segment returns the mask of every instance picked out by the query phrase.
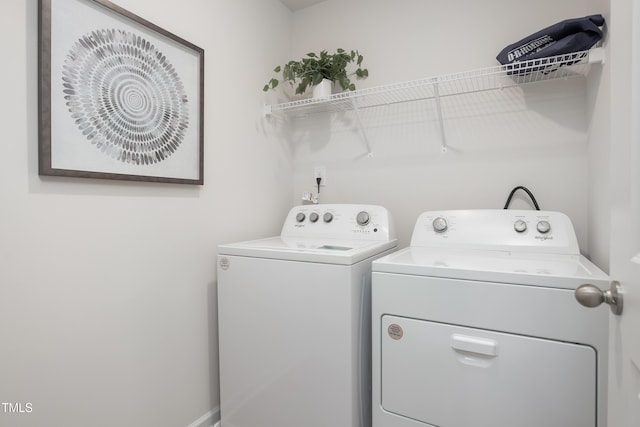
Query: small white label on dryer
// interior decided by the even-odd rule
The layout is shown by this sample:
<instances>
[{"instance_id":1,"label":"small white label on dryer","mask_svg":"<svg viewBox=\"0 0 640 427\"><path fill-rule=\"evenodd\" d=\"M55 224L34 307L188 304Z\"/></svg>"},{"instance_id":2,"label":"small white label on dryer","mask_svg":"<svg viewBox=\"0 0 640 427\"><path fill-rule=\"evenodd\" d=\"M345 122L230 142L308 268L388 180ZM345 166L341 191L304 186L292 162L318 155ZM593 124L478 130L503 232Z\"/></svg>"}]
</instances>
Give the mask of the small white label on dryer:
<instances>
[{"instance_id":1,"label":"small white label on dryer","mask_svg":"<svg viewBox=\"0 0 640 427\"><path fill-rule=\"evenodd\" d=\"M228 270L230 266L230 260L226 257L221 257L219 260L219 265L222 270Z\"/></svg>"},{"instance_id":2,"label":"small white label on dryer","mask_svg":"<svg viewBox=\"0 0 640 427\"><path fill-rule=\"evenodd\" d=\"M388 326L388 334L392 339L396 340L400 340L403 336L403 330L401 326L397 324L392 324Z\"/></svg>"}]
</instances>

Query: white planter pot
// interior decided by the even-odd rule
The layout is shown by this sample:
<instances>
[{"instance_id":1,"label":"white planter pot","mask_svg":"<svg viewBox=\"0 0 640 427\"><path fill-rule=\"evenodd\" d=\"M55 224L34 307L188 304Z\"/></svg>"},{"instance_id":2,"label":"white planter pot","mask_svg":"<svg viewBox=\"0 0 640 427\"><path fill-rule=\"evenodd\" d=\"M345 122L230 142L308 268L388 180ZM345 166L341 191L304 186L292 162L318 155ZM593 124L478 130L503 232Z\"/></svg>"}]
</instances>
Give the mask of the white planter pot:
<instances>
[{"instance_id":1,"label":"white planter pot","mask_svg":"<svg viewBox=\"0 0 640 427\"><path fill-rule=\"evenodd\" d=\"M313 87L312 98L326 98L331 96L333 87L333 82L327 79L323 79L321 83Z\"/></svg>"}]
</instances>

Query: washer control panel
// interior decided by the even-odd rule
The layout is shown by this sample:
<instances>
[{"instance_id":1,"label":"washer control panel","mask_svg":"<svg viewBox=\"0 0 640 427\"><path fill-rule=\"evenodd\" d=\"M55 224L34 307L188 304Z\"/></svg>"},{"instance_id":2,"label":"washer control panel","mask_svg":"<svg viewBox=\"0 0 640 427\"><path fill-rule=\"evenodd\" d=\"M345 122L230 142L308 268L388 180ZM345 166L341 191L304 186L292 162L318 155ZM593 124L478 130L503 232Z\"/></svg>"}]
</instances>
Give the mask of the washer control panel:
<instances>
[{"instance_id":1,"label":"washer control panel","mask_svg":"<svg viewBox=\"0 0 640 427\"><path fill-rule=\"evenodd\" d=\"M386 240L395 238L395 232L390 213L384 207L373 205L336 204L317 205L306 205L295 207L289 212L281 233L282 237L321 237L339 239L353 239Z\"/></svg>"},{"instance_id":2,"label":"washer control panel","mask_svg":"<svg viewBox=\"0 0 640 427\"><path fill-rule=\"evenodd\" d=\"M469 210L431 211L422 213L416 223L410 246L465 248L470 249L517 250L541 252L579 254L576 236L570 219L562 213L549 211L501 210Z\"/></svg>"}]
</instances>

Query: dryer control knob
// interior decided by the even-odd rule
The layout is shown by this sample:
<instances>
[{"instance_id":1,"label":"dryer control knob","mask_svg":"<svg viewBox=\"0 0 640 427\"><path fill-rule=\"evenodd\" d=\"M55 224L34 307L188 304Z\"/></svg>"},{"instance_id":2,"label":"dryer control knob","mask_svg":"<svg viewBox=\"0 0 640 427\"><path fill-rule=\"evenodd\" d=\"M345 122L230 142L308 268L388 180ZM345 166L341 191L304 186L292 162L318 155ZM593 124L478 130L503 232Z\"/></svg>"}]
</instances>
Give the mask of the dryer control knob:
<instances>
[{"instance_id":1,"label":"dryer control knob","mask_svg":"<svg viewBox=\"0 0 640 427\"><path fill-rule=\"evenodd\" d=\"M368 224L370 220L370 216L366 211L362 211L357 214L357 224L361 226L364 226Z\"/></svg>"},{"instance_id":2,"label":"dryer control knob","mask_svg":"<svg viewBox=\"0 0 640 427\"><path fill-rule=\"evenodd\" d=\"M445 232L448 228L448 224L445 218L441 217L438 217L433 220L432 225L435 232L440 233Z\"/></svg>"},{"instance_id":3,"label":"dryer control knob","mask_svg":"<svg viewBox=\"0 0 640 427\"><path fill-rule=\"evenodd\" d=\"M330 223L333 219L333 214L329 212L326 212L323 216L323 221L327 223Z\"/></svg>"},{"instance_id":4,"label":"dryer control knob","mask_svg":"<svg viewBox=\"0 0 640 427\"><path fill-rule=\"evenodd\" d=\"M516 232L521 233L527 230L527 225L525 221L521 220L517 220L514 224L514 228Z\"/></svg>"},{"instance_id":5,"label":"dryer control knob","mask_svg":"<svg viewBox=\"0 0 640 427\"><path fill-rule=\"evenodd\" d=\"M542 220L537 223L537 229L540 233L545 234L549 232L551 228L550 224L549 222L545 220Z\"/></svg>"},{"instance_id":6,"label":"dryer control knob","mask_svg":"<svg viewBox=\"0 0 640 427\"><path fill-rule=\"evenodd\" d=\"M305 219L305 214L301 212L296 215L296 221L299 222L303 222Z\"/></svg>"},{"instance_id":7,"label":"dryer control knob","mask_svg":"<svg viewBox=\"0 0 640 427\"><path fill-rule=\"evenodd\" d=\"M319 218L319 215L315 212L314 212L309 215L309 220L313 223L317 222Z\"/></svg>"}]
</instances>

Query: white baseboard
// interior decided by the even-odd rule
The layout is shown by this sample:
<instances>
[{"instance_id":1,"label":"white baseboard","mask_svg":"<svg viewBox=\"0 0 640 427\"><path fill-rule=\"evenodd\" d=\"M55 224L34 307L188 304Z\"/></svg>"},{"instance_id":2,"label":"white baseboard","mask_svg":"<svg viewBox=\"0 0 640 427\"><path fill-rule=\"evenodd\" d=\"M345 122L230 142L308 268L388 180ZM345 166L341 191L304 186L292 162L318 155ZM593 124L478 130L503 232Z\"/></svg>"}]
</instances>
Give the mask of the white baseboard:
<instances>
[{"instance_id":1,"label":"white baseboard","mask_svg":"<svg viewBox=\"0 0 640 427\"><path fill-rule=\"evenodd\" d=\"M215 407L190 424L190 425L186 427L220 427L220 411L219 407Z\"/></svg>"}]
</instances>

